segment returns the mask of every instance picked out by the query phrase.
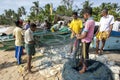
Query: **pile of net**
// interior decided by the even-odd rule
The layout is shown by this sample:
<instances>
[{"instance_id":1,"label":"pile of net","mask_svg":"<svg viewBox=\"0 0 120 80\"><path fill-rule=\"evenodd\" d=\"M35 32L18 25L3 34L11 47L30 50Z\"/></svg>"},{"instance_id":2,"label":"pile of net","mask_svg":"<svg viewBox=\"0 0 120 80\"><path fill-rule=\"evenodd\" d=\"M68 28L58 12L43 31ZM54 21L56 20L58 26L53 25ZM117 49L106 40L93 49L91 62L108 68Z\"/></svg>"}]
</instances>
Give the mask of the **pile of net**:
<instances>
[{"instance_id":1,"label":"pile of net","mask_svg":"<svg viewBox=\"0 0 120 80\"><path fill-rule=\"evenodd\" d=\"M70 38L70 32L36 32L35 34L34 32L34 37L36 42L36 46L42 46L40 45L45 46L47 45L48 46L61 45L67 43L69 43L71 41Z\"/></svg>"},{"instance_id":2,"label":"pile of net","mask_svg":"<svg viewBox=\"0 0 120 80\"><path fill-rule=\"evenodd\" d=\"M81 69L81 67L76 67L78 68L75 67L76 65L74 61L72 60L70 60L64 64L62 75L63 80L113 80L112 76L112 72L111 71L107 66L100 62L93 60L87 60L88 64L88 67L85 73L81 74L79 73L79 69Z\"/></svg>"}]
</instances>

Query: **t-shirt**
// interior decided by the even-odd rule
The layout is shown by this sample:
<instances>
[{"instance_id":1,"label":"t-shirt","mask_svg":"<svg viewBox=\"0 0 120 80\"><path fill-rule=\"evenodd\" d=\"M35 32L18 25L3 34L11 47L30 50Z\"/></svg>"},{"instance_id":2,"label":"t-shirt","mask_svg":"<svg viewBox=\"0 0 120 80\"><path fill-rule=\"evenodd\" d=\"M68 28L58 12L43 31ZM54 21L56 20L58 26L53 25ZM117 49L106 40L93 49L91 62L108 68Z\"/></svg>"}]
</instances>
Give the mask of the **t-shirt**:
<instances>
[{"instance_id":1,"label":"t-shirt","mask_svg":"<svg viewBox=\"0 0 120 80\"><path fill-rule=\"evenodd\" d=\"M107 15L106 17L102 16L104 17L101 17L100 22L100 32L104 31L108 31L110 28L110 24L111 26L114 22L114 17L111 15Z\"/></svg>"},{"instance_id":2,"label":"t-shirt","mask_svg":"<svg viewBox=\"0 0 120 80\"><path fill-rule=\"evenodd\" d=\"M16 27L13 31L13 36L15 36L15 45L18 46L23 46L23 31L20 27Z\"/></svg>"},{"instance_id":3,"label":"t-shirt","mask_svg":"<svg viewBox=\"0 0 120 80\"><path fill-rule=\"evenodd\" d=\"M26 29L30 28L30 24L26 24L25 26L25 30L28 30Z\"/></svg>"},{"instance_id":4,"label":"t-shirt","mask_svg":"<svg viewBox=\"0 0 120 80\"><path fill-rule=\"evenodd\" d=\"M33 36L33 32L29 27L25 32L25 36L24 40L25 38L25 43L28 44L29 44L29 41L33 41L34 40Z\"/></svg>"},{"instance_id":5,"label":"t-shirt","mask_svg":"<svg viewBox=\"0 0 120 80\"><path fill-rule=\"evenodd\" d=\"M51 29L52 31L52 29L57 30L59 30L60 26L60 24L56 24L52 26Z\"/></svg>"},{"instance_id":6,"label":"t-shirt","mask_svg":"<svg viewBox=\"0 0 120 80\"><path fill-rule=\"evenodd\" d=\"M81 39L83 41L81 42L86 42L87 43L91 42L94 34L95 23L94 20L90 19L89 19L85 22L85 26L82 33L87 32L87 36L85 38Z\"/></svg>"},{"instance_id":7,"label":"t-shirt","mask_svg":"<svg viewBox=\"0 0 120 80\"><path fill-rule=\"evenodd\" d=\"M119 31L120 27L120 21L115 21L113 25L113 29L111 30L115 31Z\"/></svg>"},{"instance_id":8,"label":"t-shirt","mask_svg":"<svg viewBox=\"0 0 120 80\"><path fill-rule=\"evenodd\" d=\"M77 34L79 34L81 29L83 28L82 21L83 20L77 19L75 20L74 18L70 24L70 29L72 29L72 31L73 31Z\"/></svg>"}]
</instances>

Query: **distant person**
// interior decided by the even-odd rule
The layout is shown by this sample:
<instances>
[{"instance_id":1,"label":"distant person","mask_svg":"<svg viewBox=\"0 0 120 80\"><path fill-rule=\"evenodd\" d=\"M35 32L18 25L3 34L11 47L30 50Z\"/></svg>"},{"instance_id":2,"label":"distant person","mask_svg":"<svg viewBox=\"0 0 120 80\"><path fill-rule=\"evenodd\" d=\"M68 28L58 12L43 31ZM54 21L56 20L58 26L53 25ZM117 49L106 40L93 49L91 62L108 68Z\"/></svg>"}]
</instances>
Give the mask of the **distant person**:
<instances>
[{"instance_id":1,"label":"distant person","mask_svg":"<svg viewBox=\"0 0 120 80\"><path fill-rule=\"evenodd\" d=\"M28 21L24 27L24 28L26 31L29 27L30 29L30 20L28 20Z\"/></svg>"},{"instance_id":2,"label":"distant person","mask_svg":"<svg viewBox=\"0 0 120 80\"><path fill-rule=\"evenodd\" d=\"M25 48L27 55L27 69L30 74L31 72L31 63L32 55L36 54L35 53L35 45L34 47L35 43L33 36L33 33L36 29L36 24L32 23L31 22L30 28L28 28L25 32Z\"/></svg>"},{"instance_id":3,"label":"distant person","mask_svg":"<svg viewBox=\"0 0 120 80\"><path fill-rule=\"evenodd\" d=\"M120 32L120 18L117 18L113 25L113 29L111 30L115 31Z\"/></svg>"},{"instance_id":4,"label":"distant person","mask_svg":"<svg viewBox=\"0 0 120 80\"><path fill-rule=\"evenodd\" d=\"M71 39L73 40L74 38L74 42L71 42L71 47L70 54L67 54L71 56L71 58L75 58L75 56L74 56L77 49L77 45L79 45L80 41L79 39L75 39L75 35L79 34L80 33L81 33L83 27L82 22L82 20L78 18L78 13L77 12L73 12L73 15L72 13L73 20L72 20L70 24L69 22L69 27L72 33L71 34Z\"/></svg>"},{"instance_id":5,"label":"distant person","mask_svg":"<svg viewBox=\"0 0 120 80\"><path fill-rule=\"evenodd\" d=\"M50 30L51 25L48 20L45 20L44 23L44 29L46 30Z\"/></svg>"},{"instance_id":6,"label":"distant person","mask_svg":"<svg viewBox=\"0 0 120 80\"><path fill-rule=\"evenodd\" d=\"M96 54L100 54L103 52L103 49L105 45L106 39L109 38L111 32L113 27L114 21L114 17L113 16L108 14L108 9L103 9L101 13L102 16L100 20L100 23L98 31L96 33ZM100 49L100 53L99 52L99 47L100 41L102 41L102 45Z\"/></svg>"},{"instance_id":7,"label":"distant person","mask_svg":"<svg viewBox=\"0 0 120 80\"><path fill-rule=\"evenodd\" d=\"M61 21L60 23L53 25L50 30L53 32L59 31L59 30L63 24Z\"/></svg>"},{"instance_id":8,"label":"distant person","mask_svg":"<svg viewBox=\"0 0 120 80\"><path fill-rule=\"evenodd\" d=\"M82 45L82 56L80 62L81 64L82 62L82 69L78 72L83 73L86 71L88 64L87 66L87 61L85 60L89 59L89 47L91 42L93 38L95 25L95 21L93 20L92 13L92 8L90 7L86 8L85 8L83 12L84 19L86 19L85 26L83 29L82 33L80 34L76 34L77 39L81 39Z\"/></svg>"},{"instance_id":9,"label":"distant person","mask_svg":"<svg viewBox=\"0 0 120 80\"><path fill-rule=\"evenodd\" d=\"M23 41L23 35L22 24L23 22L19 20L15 22L16 26L16 27L13 32L13 35L15 39L15 57L16 57L18 62L16 63L21 64L21 56L23 53L23 43L24 39Z\"/></svg>"},{"instance_id":10,"label":"distant person","mask_svg":"<svg viewBox=\"0 0 120 80\"><path fill-rule=\"evenodd\" d=\"M69 20L67 26L70 27L71 20Z\"/></svg>"}]
</instances>

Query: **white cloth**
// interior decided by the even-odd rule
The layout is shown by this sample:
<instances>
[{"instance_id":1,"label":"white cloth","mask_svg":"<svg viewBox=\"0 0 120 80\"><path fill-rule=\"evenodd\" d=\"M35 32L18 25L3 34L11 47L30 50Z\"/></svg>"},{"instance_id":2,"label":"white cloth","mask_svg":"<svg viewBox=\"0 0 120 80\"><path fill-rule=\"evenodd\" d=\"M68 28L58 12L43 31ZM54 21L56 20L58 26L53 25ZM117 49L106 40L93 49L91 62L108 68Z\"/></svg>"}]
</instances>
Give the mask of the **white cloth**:
<instances>
[{"instance_id":1,"label":"white cloth","mask_svg":"<svg viewBox=\"0 0 120 80\"><path fill-rule=\"evenodd\" d=\"M34 40L33 36L33 32L29 27L25 32L25 36L24 40L25 38L25 43L28 44L29 44L29 41L33 41Z\"/></svg>"},{"instance_id":2,"label":"white cloth","mask_svg":"<svg viewBox=\"0 0 120 80\"><path fill-rule=\"evenodd\" d=\"M113 29L111 30L115 31L119 31L120 27L120 21L115 21L113 27Z\"/></svg>"},{"instance_id":3,"label":"white cloth","mask_svg":"<svg viewBox=\"0 0 120 80\"><path fill-rule=\"evenodd\" d=\"M107 15L106 17L102 16L104 17L101 17L100 22L100 32L104 31L108 31L110 29L110 25L114 24L114 17L111 15Z\"/></svg>"}]
</instances>

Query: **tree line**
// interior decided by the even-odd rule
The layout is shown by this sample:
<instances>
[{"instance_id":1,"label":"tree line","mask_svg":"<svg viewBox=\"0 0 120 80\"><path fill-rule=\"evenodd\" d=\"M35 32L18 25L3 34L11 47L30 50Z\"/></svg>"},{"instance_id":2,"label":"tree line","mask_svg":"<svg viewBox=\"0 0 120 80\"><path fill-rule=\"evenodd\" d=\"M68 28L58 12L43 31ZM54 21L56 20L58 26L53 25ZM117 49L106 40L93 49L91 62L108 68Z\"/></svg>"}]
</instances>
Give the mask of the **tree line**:
<instances>
[{"instance_id":1,"label":"tree line","mask_svg":"<svg viewBox=\"0 0 120 80\"><path fill-rule=\"evenodd\" d=\"M19 19L23 16L26 16L28 20L37 21L43 22L46 19L50 21L51 23L53 22L56 15L66 16L71 17L73 11L79 12L78 13L81 18L83 17L82 12L85 7L91 7L93 8L93 16L95 20L95 21L99 21L100 17L101 17L100 12L101 14L102 9L107 8L109 10L109 14L113 15L116 18L120 17L120 5L119 7L118 3L100 3L102 4L96 7L92 7L93 5L95 3L92 3L88 0L87 0L81 4L79 5L82 5L82 8L79 8L78 4L77 6L76 4L74 8L73 6L74 0L62 0L61 3L61 5L60 5L56 8L53 7L53 4L46 4L43 8L42 6L41 8L39 3L41 2L37 1L33 2L33 4L35 5L31 6L30 10L30 14L29 15L25 15L27 14L25 7L24 9L24 6L19 7L16 13L13 9L12 11L12 9L4 10L4 13L0 15L0 25L13 25L15 20Z\"/></svg>"}]
</instances>

